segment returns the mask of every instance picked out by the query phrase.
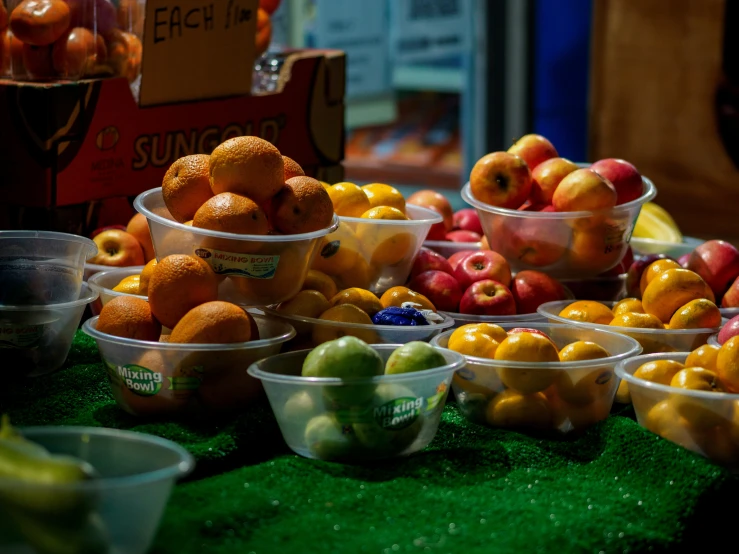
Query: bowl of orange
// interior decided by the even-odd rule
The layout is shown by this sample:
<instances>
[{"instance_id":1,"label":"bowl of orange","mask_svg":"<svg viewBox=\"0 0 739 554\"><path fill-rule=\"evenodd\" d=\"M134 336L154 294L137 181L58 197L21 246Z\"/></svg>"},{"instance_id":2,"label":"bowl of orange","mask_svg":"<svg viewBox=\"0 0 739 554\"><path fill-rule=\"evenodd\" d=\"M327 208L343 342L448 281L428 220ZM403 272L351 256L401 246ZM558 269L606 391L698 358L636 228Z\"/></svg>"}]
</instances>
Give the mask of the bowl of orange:
<instances>
[{"instance_id":1,"label":"bowl of orange","mask_svg":"<svg viewBox=\"0 0 739 554\"><path fill-rule=\"evenodd\" d=\"M640 353L642 348L635 339L608 331L544 323L528 323L522 326L484 323L470 325L442 333L432 339L431 344L465 355L466 365L453 376L452 387L460 409L469 420L488 426L543 433L562 434L582 431L608 417L619 383L613 371L617 363Z\"/></svg>"},{"instance_id":2,"label":"bowl of orange","mask_svg":"<svg viewBox=\"0 0 739 554\"><path fill-rule=\"evenodd\" d=\"M91 310L93 315L98 315L103 306L112 299L118 296L129 295L138 296L145 299L146 295L139 294L140 280L140 275L145 266L133 266L135 267L115 268L108 267L101 271L94 273L87 281L91 289L99 294L98 299L91 304Z\"/></svg>"}]
</instances>

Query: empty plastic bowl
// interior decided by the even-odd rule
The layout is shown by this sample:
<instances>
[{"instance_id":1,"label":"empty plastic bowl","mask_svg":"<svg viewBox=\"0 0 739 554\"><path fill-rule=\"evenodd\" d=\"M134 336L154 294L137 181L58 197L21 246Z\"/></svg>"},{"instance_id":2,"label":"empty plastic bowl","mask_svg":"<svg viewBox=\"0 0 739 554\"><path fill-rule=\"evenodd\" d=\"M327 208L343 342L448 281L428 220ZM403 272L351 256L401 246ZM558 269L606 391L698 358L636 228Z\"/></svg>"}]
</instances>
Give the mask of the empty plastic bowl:
<instances>
[{"instance_id":1,"label":"empty plastic bowl","mask_svg":"<svg viewBox=\"0 0 739 554\"><path fill-rule=\"evenodd\" d=\"M296 338L286 345L286 350L292 351L315 347L325 342L349 335L357 337L369 344L392 344L399 343L403 344L412 341L421 341L428 342L433 336L454 325L454 320L446 314L439 314L444 317L444 321L428 325L416 326L401 326L366 324L332 321L293 315L288 315L276 310L276 306L263 308L264 313L269 317L285 321L296 329Z\"/></svg>"},{"instance_id":2,"label":"empty plastic bowl","mask_svg":"<svg viewBox=\"0 0 739 554\"><path fill-rule=\"evenodd\" d=\"M279 353L283 345L295 335L294 329L287 323L253 315L259 330L260 339L244 343L220 344L180 344L144 341L119 337L97 331L96 326L98 318L94 317L84 322L83 331L95 339L110 380L114 398L119 406L130 414L138 416L171 416L190 411L220 412L242 408L259 395L261 388L258 382L247 375L246 370L250 364L259 359Z\"/></svg>"},{"instance_id":3,"label":"empty plastic bowl","mask_svg":"<svg viewBox=\"0 0 739 554\"><path fill-rule=\"evenodd\" d=\"M0 552L11 554L32 554L36 552L103 552L126 554L145 554L150 548L175 482L193 470L194 460L189 453L173 442L147 434L103 428L73 427L34 427L20 429L26 438L48 449L52 454L73 456L87 462L96 470L99 478L82 483L65 486L30 484L4 478L0 482Z\"/></svg>"},{"instance_id":4,"label":"empty plastic bowl","mask_svg":"<svg viewBox=\"0 0 739 554\"><path fill-rule=\"evenodd\" d=\"M86 284L81 282L81 289L75 300L67 302L51 303L43 305L0 305L0 346L4 365L12 369L13 376L39 376L58 370L65 362L86 306L95 300L99 295Z\"/></svg>"},{"instance_id":5,"label":"empty plastic bowl","mask_svg":"<svg viewBox=\"0 0 739 554\"><path fill-rule=\"evenodd\" d=\"M134 275L139 275L143 269L143 266L132 266L134 267L116 268L114 269L108 268L104 271L98 272L92 275L88 281L90 288L98 292L100 297L91 305L91 311L93 315L99 315L100 311L104 305L117 296L135 296L144 299L148 297L141 295L134 295L127 293L111 290L116 286L125 278Z\"/></svg>"},{"instance_id":6,"label":"empty plastic bowl","mask_svg":"<svg viewBox=\"0 0 739 554\"><path fill-rule=\"evenodd\" d=\"M616 368L616 375L627 383L638 422L643 427L671 441L720 463L732 466L739 464L739 394L735 394L683 389L644 380L633 375L642 364L658 360L673 360L684 364L689 352L668 354L655 354L639 356L620 362Z\"/></svg>"},{"instance_id":7,"label":"empty plastic bowl","mask_svg":"<svg viewBox=\"0 0 739 554\"><path fill-rule=\"evenodd\" d=\"M432 250L438 253L447 259L456 253L469 250L474 251L481 250L482 246L480 242L471 243L467 242L439 241L432 241L426 240L423 244L423 246Z\"/></svg>"},{"instance_id":8,"label":"empty plastic bowl","mask_svg":"<svg viewBox=\"0 0 739 554\"><path fill-rule=\"evenodd\" d=\"M544 271L553 277L577 279L598 275L616 266L625 255L634 225L642 205L656 197L656 188L649 179L643 178L644 187L642 197L605 211L552 212L522 211L491 206L474 198L471 193L469 182L462 190L462 199L477 209L480 220L491 249L503 255L509 262L513 272L529 269Z\"/></svg>"},{"instance_id":9,"label":"empty plastic bowl","mask_svg":"<svg viewBox=\"0 0 739 554\"><path fill-rule=\"evenodd\" d=\"M630 336L637 340L642 345L644 354L663 352L676 352L691 351L706 343L709 337L718 331L718 328L691 329L654 329L634 328L595 324L576 321L559 316L560 312L573 301L556 301L543 304L538 308L538 312L552 322L563 324L573 325L579 328L587 328L604 330ZM600 302L612 309L616 302Z\"/></svg>"},{"instance_id":10,"label":"empty plastic bowl","mask_svg":"<svg viewBox=\"0 0 739 554\"><path fill-rule=\"evenodd\" d=\"M466 365L455 374L452 385L457 402L464 415L471 421L489 426L558 433L579 432L609 416L619 381L613 374L617 362L641 353L641 347L634 339L608 331L542 323L532 323L524 326L547 334L560 349L566 345L578 341L592 341L603 347L611 356L602 359L572 362L528 362L495 360L465 355ZM431 343L446 349L452 331L447 331L432 339ZM519 325L501 325L507 331Z\"/></svg>"},{"instance_id":11,"label":"empty plastic bowl","mask_svg":"<svg viewBox=\"0 0 739 554\"><path fill-rule=\"evenodd\" d=\"M0 231L0 305L16 306L71 302L79 299L83 278L85 261L97 253L97 246L89 239L76 235L42 231Z\"/></svg>"},{"instance_id":12,"label":"empty plastic bowl","mask_svg":"<svg viewBox=\"0 0 739 554\"><path fill-rule=\"evenodd\" d=\"M529 314L506 315L494 316L496 315L487 316L464 314L449 312L439 312L443 315L451 317L454 321L454 329L469 324L486 323L505 324L539 322L546 322L546 318L537 313Z\"/></svg>"},{"instance_id":13,"label":"empty plastic bowl","mask_svg":"<svg viewBox=\"0 0 739 554\"><path fill-rule=\"evenodd\" d=\"M143 193L134 200L134 207L147 218L155 252L158 260L172 254L185 254L198 256L207 262L216 274L224 277L219 288L219 299L247 306L260 306L280 302L290 298L300 291L321 239L339 226L336 215L330 227L310 233L290 235L242 235L197 228L179 223L172 218L163 201L161 187Z\"/></svg>"},{"instance_id":14,"label":"empty plastic bowl","mask_svg":"<svg viewBox=\"0 0 739 554\"><path fill-rule=\"evenodd\" d=\"M292 450L301 456L331 461L360 462L406 455L422 449L432 441L437 431L453 373L465 363L461 355L447 350L440 350L447 363L439 367L416 372L360 379L316 378L301 376L303 362L310 349L278 355L257 362L248 369L249 374L261 380L285 441ZM384 362L399 345L373 345Z\"/></svg>"}]
</instances>

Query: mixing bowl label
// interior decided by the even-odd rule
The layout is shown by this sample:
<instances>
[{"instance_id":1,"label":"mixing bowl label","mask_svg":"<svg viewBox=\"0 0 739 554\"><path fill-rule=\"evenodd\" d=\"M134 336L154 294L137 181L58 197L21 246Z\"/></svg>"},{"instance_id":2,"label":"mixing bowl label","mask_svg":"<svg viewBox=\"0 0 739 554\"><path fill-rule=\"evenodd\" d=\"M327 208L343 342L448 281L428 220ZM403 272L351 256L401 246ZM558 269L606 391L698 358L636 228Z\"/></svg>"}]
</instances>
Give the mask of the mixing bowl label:
<instances>
[{"instance_id":1,"label":"mixing bowl label","mask_svg":"<svg viewBox=\"0 0 739 554\"><path fill-rule=\"evenodd\" d=\"M0 348L21 349L29 349L36 348L39 344L43 335L45 326L41 325L5 324L0 324Z\"/></svg>"},{"instance_id":2,"label":"mixing bowl label","mask_svg":"<svg viewBox=\"0 0 739 554\"><path fill-rule=\"evenodd\" d=\"M280 255L266 255L234 253L208 248L199 247L194 251L196 255L207 262L216 274L238 276L256 279L273 279L280 259Z\"/></svg>"},{"instance_id":3,"label":"mixing bowl label","mask_svg":"<svg viewBox=\"0 0 739 554\"><path fill-rule=\"evenodd\" d=\"M160 392L162 388L163 378L162 374L134 364L117 367L117 373L125 386L134 393L141 396L152 396Z\"/></svg>"},{"instance_id":4,"label":"mixing bowl label","mask_svg":"<svg viewBox=\"0 0 739 554\"><path fill-rule=\"evenodd\" d=\"M377 424L386 429L398 430L409 426L419 417L423 402L423 398L411 397L401 397L374 408L374 417Z\"/></svg>"}]
</instances>

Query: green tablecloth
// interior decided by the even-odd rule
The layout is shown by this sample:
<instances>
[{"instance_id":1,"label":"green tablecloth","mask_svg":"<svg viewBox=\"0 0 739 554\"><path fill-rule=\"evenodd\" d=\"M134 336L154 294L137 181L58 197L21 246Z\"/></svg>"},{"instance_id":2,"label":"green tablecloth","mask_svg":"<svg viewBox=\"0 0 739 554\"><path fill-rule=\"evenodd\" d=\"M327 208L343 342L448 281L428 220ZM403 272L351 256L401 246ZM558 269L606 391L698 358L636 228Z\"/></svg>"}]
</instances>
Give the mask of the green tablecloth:
<instances>
[{"instance_id":1,"label":"green tablecloth","mask_svg":"<svg viewBox=\"0 0 739 554\"><path fill-rule=\"evenodd\" d=\"M144 423L121 412L114 403L93 341L79 333L64 369L54 375L0 389L0 407L19 425L56 424L107 426L151 433L171 439L187 447L199 461L195 473L175 488L154 547L153 553L302 553L485 552L597 552L686 551L707 546L729 530L734 518L733 498L739 491L739 480L721 468L638 427L628 409L595 426L579 439L545 440L467 423L452 403L446 407L438 434L428 449L410 457L363 467L332 464L300 458L286 448L266 402L228 422Z\"/></svg>"}]
</instances>

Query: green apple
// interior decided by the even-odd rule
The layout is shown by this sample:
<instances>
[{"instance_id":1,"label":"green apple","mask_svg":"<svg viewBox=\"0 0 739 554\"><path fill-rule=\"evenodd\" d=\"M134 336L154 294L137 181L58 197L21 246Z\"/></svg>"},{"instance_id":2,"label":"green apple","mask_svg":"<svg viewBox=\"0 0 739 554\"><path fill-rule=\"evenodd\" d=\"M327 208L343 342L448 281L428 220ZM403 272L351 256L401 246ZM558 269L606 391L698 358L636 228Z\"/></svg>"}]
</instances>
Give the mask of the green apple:
<instances>
[{"instance_id":1,"label":"green apple","mask_svg":"<svg viewBox=\"0 0 739 554\"><path fill-rule=\"evenodd\" d=\"M314 417L309 421L305 431L305 441L309 451L319 459L328 461L341 460L351 457L357 447L355 434L351 426L341 424L332 414L325 414Z\"/></svg>"},{"instance_id":2,"label":"green apple","mask_svg":"<svg viewBox=\"0 0 739 554\"><path fill-rule=\"evenodd\" d=\"M389 357L385 366L385 375L397 374L421 371L446 365L446 361L443 355L435 348L427 343L419 341L412 341L395 350Z\"/></svg>"}]
</instances>

